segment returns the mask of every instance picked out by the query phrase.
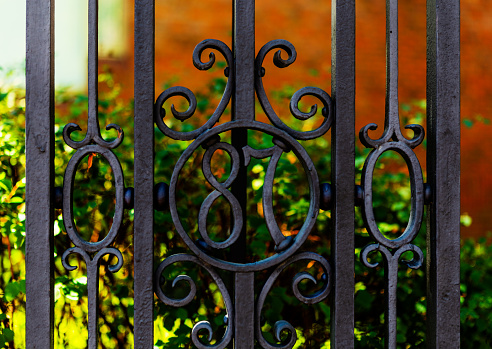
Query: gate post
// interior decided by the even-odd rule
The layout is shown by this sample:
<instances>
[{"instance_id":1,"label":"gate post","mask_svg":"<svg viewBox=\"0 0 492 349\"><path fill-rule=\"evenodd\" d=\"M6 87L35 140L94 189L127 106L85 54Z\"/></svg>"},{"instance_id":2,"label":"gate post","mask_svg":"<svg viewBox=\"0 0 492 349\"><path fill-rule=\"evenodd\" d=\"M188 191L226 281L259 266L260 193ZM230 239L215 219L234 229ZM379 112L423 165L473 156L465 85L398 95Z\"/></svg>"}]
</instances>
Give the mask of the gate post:
<instances>
[{"instance_id":1,"label":"gate post","mask_svg":"<svg viewBox=\"0 0 492 349\"><path fill-rule=\"evenodd\" d=\"M254 121L255 115L255 0L233 0L233 47L232 51L234 59L235 86L231 101L233 120L245 120ZM254 312L254 272L236 272L234 278L235 317L234 322L234 349L240 349L253 348L255 343ZM247 168L241 158L238 175L231 187L231 191L238 200L240 204L243 217L246 217L247 195ZM246 220L244 218L240 236L231 249L231 259L242 264L246 261ZM248 129L233 129L231 136L231 144L239 151L248 145Z\"/></svg>"},{"instance_id":2,"label":"gate post","mask_svg":"<svg viewBox=\"0 0 492 349\"><path fill-rule=\"evenodd\" d=\"M331 344L333 348L354 348L354 249L355 211L354 194L355 172L354 166L355 158L355 137L354 133L355 125L355 0L332 0L332 98L336 102L334 108L335 119L332 130L332 182L334 187L335 197L334 206L332 210L331 249L331 264L334 269L334 283L332 293L331 316Z\"/></svg>"},{"instance_id":3,"label":"gate post","mask_svg":"<svg viewBox=\"0 0 492 349\"><path fill-rule=\"evenodd\" d=\"M432 202L429 206L428 214L427 245L427 275L428 281L427 302L428 325L427 348L459 348L460 344L460 180L460 10L460 0L427 0L427 113L428 147L427 161L428 181L432 189Z\"/></svg>"},{"instance_id":4,"label":"gate post","mask_svg":"<svg viewBox=\"0 0 492 349\"><path fill-rule=\"evenodd\" d=\"M134 336L134 349L153 348L153 307L154 301L153 278L154 207L153 202L154 174L154 119L153 115L155 83L155 0L135 0L135 44L134 95L135 99L134 148L134 196Z\"/></svg>"},{"instance_id":5,"label":"gate post","mask_svg":"<svg viewBox=\"0 0 492 349\"><path fill-rule=\"evenodd\" d=\"M26 348L53 348L54 298L53 224L54 212L53 192L54 184L54 44L54 0L27 0L26 55L26 248Z\"/></svg>"}]
</instances>

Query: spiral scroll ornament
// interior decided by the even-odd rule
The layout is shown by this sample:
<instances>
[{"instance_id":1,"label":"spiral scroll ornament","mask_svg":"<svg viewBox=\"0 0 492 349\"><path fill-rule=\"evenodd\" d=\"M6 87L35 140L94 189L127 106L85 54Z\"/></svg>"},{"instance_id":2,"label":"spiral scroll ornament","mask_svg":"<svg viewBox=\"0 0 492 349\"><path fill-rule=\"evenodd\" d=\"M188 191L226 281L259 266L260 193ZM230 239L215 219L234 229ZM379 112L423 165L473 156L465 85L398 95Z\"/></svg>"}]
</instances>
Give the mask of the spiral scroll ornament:
<instances>
[{"instance_id":1,"label":"spiral scroll ornament","mask_svg":"<svg viewBox=\"0 0 492 349\"><path fill-rule=\"evenodd\" d=\"M174 96L180 96L186 99L189 105L188 109L183 112L178 112L173 105L170 111L177 120L184 121L191 117L195 114L197 103L196 98L192 91L187 88L179 86L169 88L160 94L155 104L154 114L156 124L161 132L172 139L181 140L191 140L196 138L201 134L215 125L224 112L231 98L232 92L232 86L234 82L234 73L231 67L233 60L232 52L227 45L218 40L213 40L209 39L203 41L196 46L193 53L193 63L198 70L208 70L215 64L215 55L212 51L209 56L209 61L202 63L201 56L205 49L214 49L221 53L226 60L228 66L225 68L224 73L228 78L224 93L216 109L205 124L193 131L185 132L180 132L173 130L166 125L163 119L166 115L166 111L163 107L164 103L170 98Z\"/></svg>"},{"instance_id":2,"label":"spiral scroll ornament","mask_svg":"<svg viewBox=\"0 0 492 349\"><path fill-rule=\"evenodd\" d=\"M292 115L299 120L307 120L316 115L318 108L316 104L312 106L309 112L302 112L299 108L299 104L303 97L312 96L320 100L323 106L321 113L323 117L322 123L317 129L310 131L296 131L283 122L275 112L266 94L262 79L265 74L265 70L262 66L266 55L274 49L280 49L274 53L273 63L280 68L288 67L296 60L297 54L293 45L285 40L273 40L262 47L258 53L255 62L255 90L261 105L265 113L274 126L284 131L293 137L300 140L314 139L323 135L329 130L333 121L333 114L331 98L325 91L316 87L305 87L294 93L291 99L289 106ZM195 130L187 132L181 132L173 130L164 123L166 112L163 107L165 102L172 97L181 96L189 103L186 111L180 112L172 104L170 113L179 121L185 121L195 114L197 106L196 98L193 92L185 87L179 86L171 87L161 93L156 101L154 113L156 124L162 133L175 140L190 140L195 139L201 134L215 125L223 114L231 98L235 79L234 71L232 67L233 59L232 53L228 46L219 40L208 39L203 41L196 46L193 53L193 65L200 70L209 70L215 63L215 55L213 51L209 55L209 61L204 62L200 59L205 49L217 50L225 58L227 65L224 71L227 81L223 95L218 105L213 113L204 124ZM282 58L282 49L289 55L287 59Z\"/></svg>"},{"instance_id":3,"label":"spiral scroll ornament","mask_svg":"<svg viewBox=\"0 0 492 349\"><path fill-rule=\"evenodd\" d=\"M311 261L315 261L321 264L324 272L323 277L323 287L311 295L303 295L299 289L299 284L304 281L308 281L315 285L319 282L314 276L307 272L301 272L296 275L292 282L292 289L294 294L298 300L306 304L310 305L321 302L328 296L331 286L331 268L327 260L315 253L311 252L304 252L295 255L290 258L277 267L269 277L264 286L258 298L256 308L256 335L257 339L263 348L268 349L273 349L277 348L286 349L291 349L295 344L297 340L297 335L295 329L291 324L284 320L277 321L274 326L275 337L278 342L283 342L280 344L271 344L265 339L261 329L261 313L266 298L276 280L285 268L292 264L301 260ZM282 341L281 334L284 331L288 333L287 339Z\"/></svg>"},{"instance_id":4,"label":"spiral scroll ornament","mask_svg":"<svg viewBox=\"0 0 492 349\"><path fill-rule=\"evenodd\" d=\"M212 51L207 62L200 60L205 48L217 51L226 59L227 66L224 71L227 81L223 95L217 107L204 124L192 131L182 132L173 129L165 123L166 111L163 104L171 97L182 97L188 102L188 109L178 112L173 104L169 110L176 119L184 122L195 114L197 103L194 93L183 86L172 87L159 94L154 107L155 124L163 134L175 140L194 140L180 156L173 170L169 185L169 209L175 229L181 238L194 255L172 255L164 259L155 274L155 280L160 280L163 272L171 264L185 261L192 262L206 269L218 285L226 304L228 318L243 317L238 311L233 313L232 301L216 270L220 270L235 273L236 286L244 280L254 282L252 276L256 272L276 267L257 301L257 314L261 313L264 300L278 275L290 264L300 260L316 261L321 264L326 278L321 289L317 294L306 296L300 293L298 285L305 280L317 284L317 280L308 273L300 273L295 277L292 288L297 298L308 305L322 301L329 294L331 285L330 264L318 254L305 252L297 253L315 226L320 206L320 189L318 175L313 162L299 141L319 137L328 132L333 121L333 115L331 97L321 89L314 87L306 87L294 93L290 102L290 109L293 116L300 120L308 120L317 114L317 105L313 105L308 113L299 110L299 103L304 96L314 96L321 101L323 122L315 130L303 132L292 129L275 113L266 95L262 80L266 72L262 66L266 54L275 49L279 49L274 55L274 65L284 69L296 60L296 51L292 44L284 40L272 40L260 50L255 60L255 89L259 100L272 125L251 119L232 117L232 121L217 124L233 95L233 90L239 82L235 81L234 62L231 50L219 40L204 40L194 49L193 60L196 69L209 70L215 64L215 55ZM230 252L245 231L245 212L233 188L239 177L244 174L253 159L269 159L263 184L262 199L263 214L268 232L275 247L275 253L260 260L239 262L232 258ZM296 236L285 236L277 223L273 202L275 174L280 159L284 153L293 154L303 167L309 186L309 208L305 219ZM200 148L205 150L201 163L203 176L213 189L204 199L200 207L195 232L185 229L178 211L178 182L185 166ZM207 217L218 199L224 200L230 208L231 216L230 234L222 241L216 241L209 235ZM232 321L228 321L225 335L213 345L201 342L197 335L200 330L207 330L209 343L213 337L212 326L207 322L200 322L195 325L191 334L193 343L199 348L223 348L227 346L236 330ZM159 282L154 285L156 295L165 304L176 307L188 305L197 293L197 285L189 276L179 275L172 283L173 288L177 283L188 283L189 294L181 300L166 297ZM248 130L264 133L272 137L272 146L258 149L247 144L234 142L234 135L240 132L247 135ZM230 174L224 182L219 182L211 170L211 163L215 152L226 152L230 158ZM296 334L292 326L283 320L276 324L278 340L282 331L289 331L290 341L281 348L292 348L296 341ZM264 348L278 347L267 342L258 327L256 338ZM232 134L231 145L223 140L224 134ZM253 289L248 296L252 307L255 302ZM288 55L286 59L282 57L282 50Z\"/></svg>"},{"instance_id":5,"label":"spiral scroll ornament","mask_svg":"<svg viewBox=\"0 0 492 349\"><path fill-rule=\"evenodd\" d=\"M320 100L323 105L322 114L324 119L322 123L317 129L310 131L298 131L293 129L284 123L278 116L274 110L266 94L262 79L266 72L262 65L267 54L274 49L278 49L274 55L273 61L276 66L280 68L284 68L289 66L296 60L297 54L293 45L289 42L285 40L273 40L263 46L257 55L255 64L256 68L255 90L263 110L274 126L286 132L294 138L302 140L313 139L321 136L329 130L333 121L333 115L331 99L327 93L319 88L315 87L305 87L296 92L292 97L289 105L292 115L299 120L306 120L314 116L317 112L317 105L313 105L308 113L300 111L298 105L301 99L305 96L313 96ZM282 59L282 50L287 53L288 59Z\"/></svg>"},{"instance_id":6,"label":"spiral scroll ornament","mask_svg":"<svg viewBox=\"0 0 492 349\"><path fill-rule=\"evenodd\" d=\"M93 256L85 251L85 249L78 247L74 247L66 250L62 256L62 263L65 268L70 271L77 269L77 266L71 265L68 259L69 255L74 254L81 256L86 264L87 270L88 313L88 331L89 333L88 348L97 348L98 334L99 288L99 273L101 258L107 255L113 258L116 258L116 263L109 265L108 270L113 273L119 271L123 265L123 258L121 252L117 249L113 247L106 247L102 248Z\"/></svg>"},{"instance_id":7,"label":"spiral scroll ornament","mask_svg":"<svg viewBox=\"0 0 492 349\"><path fill-rule=\"evenodd\" d=\"M189 304L195 297L197 289L196 285L192 278L186 275L178 275L172 282L172 287L174 287L179 283L185 282L189 285L190 290L187 296L181 299L170 298L164 294L160 281L163 273L166 268L175 263L182 262L192 262L206 270L212 277L217 286L219 291L223 297L227 313L226 318L234 318L234 312L231 298L227 289L223 281L214 268L203 262L195 256L184 254L176 254L167 258L160 264L155 273L155 284L154 289L157 296L163 303L175 307L181 307ZM194 325L191 335L193 342L197 348L202 349L210 348L217 349L224 349L230 342L232 338L233 328L233 324L228 322L226 331L221 339L215 345L205 344L201 342L198 335L202 331L206 331L208 335L207 337L209 342L213 339L213 330L211 324L207 321L200 321Z\"/></svg>"}]
</instances>

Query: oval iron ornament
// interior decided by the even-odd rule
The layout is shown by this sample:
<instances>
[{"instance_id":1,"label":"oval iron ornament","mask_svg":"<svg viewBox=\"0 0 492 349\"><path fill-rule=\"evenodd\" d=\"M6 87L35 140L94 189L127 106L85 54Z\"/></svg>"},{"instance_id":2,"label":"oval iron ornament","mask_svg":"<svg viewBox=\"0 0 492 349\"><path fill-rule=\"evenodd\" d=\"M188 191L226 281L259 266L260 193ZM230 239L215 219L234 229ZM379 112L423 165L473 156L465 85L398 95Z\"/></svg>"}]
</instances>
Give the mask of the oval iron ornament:
<instances>
[{"instance_id":1,"label":"oval iron ornament","mask_svg":"<svg viewBox=\"0 0 492 349\"><path fill-rule=\"evenodd\" d=\"M424 206L424 184L420 164L413 150L403 143L397 142L388 142L373 150L368 156L364 166L362 178L362 185L364 189L363 210L363 217L367 230L376 241L389 248L398 248L411 242L419 232L422 221ZM382 234L377 225L374 214L372 188L373 180L373 174L377 161L382 154L391 149L401 155L405 161L409 170L411 189L411 202L410 219L404 232L397 238L393 239L389 239Z\"/></svg>"},{"instance_id":2,"label":"oval iron ornament","mask_svg":"<svg viewBox=\"0 0 492 349\"><path fill-rule=\"evenodd\" d=\"M96 252L110 245L116 237L122 221L124 206L124 182L122 168L115 154L109 149L101 147L97 145L88 145L78 150L70 160L67 166L64 179L63 196L63 220L67 233L74 245L89 253ZM94 153L102 155L109 163L113 172L115 187L115 211L113 219L113 223L108 233L103 240L96 242L89 242L83 239L79 234L74 221L73 212L73 195L74 183L77 167L85 156Z\"/></svg>"}]
</instances>

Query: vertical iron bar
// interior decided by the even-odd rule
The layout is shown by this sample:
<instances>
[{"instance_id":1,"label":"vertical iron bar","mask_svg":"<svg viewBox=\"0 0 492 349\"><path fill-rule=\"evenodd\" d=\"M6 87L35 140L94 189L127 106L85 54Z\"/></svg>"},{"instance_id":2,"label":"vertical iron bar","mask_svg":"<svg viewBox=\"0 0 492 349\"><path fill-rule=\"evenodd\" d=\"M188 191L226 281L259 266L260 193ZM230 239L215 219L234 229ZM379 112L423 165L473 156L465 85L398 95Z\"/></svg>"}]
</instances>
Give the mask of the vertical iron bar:
<instances>
[{"instance_id":1,"label":"vertical iron bar","mask_svg":"<svg viewBox=\"0 0 492 349\"><path fill-rule=\"evenodd\" d=\"M386 0L386 97L385 101L386 105L385 112L385 129L389 128L393 123L393 129L397 130L400 128L399 121L398 78L398 0ZM395 262L391 260L386 263L385 270L385 304L386 302L385 319L386 334L385 341L385 348L396 348L397 340L397 290L398 268L398 260Z\"/></svg>"},{"instance_id":2,"label":"vertical iron bar","mask_svg":"<svg viewBox=\"0 0 492 349\"><path fill-rule=\"evenodd\" d=\"M235 86L232 101L232 119L237 120L255 120L255 94L254 84L255 76L254 72L255 52L255 0L233 0L233 47L235 78ZM253 349L254 342L254 273L236 273L234 285L235 303L235 325L234 348L239 349ZM244 129L236 129L232 131L232 144L241 154L240 170L236 179L230 189L241 205L243 217L243 225L240 238L231 248L232 260L243 264L246 260L247 252L246 248L247 208L247 167L245 167L241 149L247 145L248 131Z\"/></svg>"},{"instance_id":3,"label":"vertical iron bar","mask_svg":"<svg viewBox=\"0 0 492 349\"><path fill-rule=\"evenodd\" d=\"M155 79L155 0L135 0L135 51L134 86L135 108L134 142L135 147L134 166L134 187L135 191L134 204L134 296L135 311L134 318L134 348L139 349L153 348L153 305L154 301L153 284L153 239L154 217L153 197L154 175L154 123L153 114Z\"/></svg>"},{"instance_id":4,"label":"vertical iron bar","mask_svg":"<svg viewBox=\"0 0 492 349\"><path fill-rule=\"evenodd\" d=\"M246 273L241 273L239 272L235 274L235 327L234 349L253 349L255 341L254 330L255 300L254 293L254 272Z\"/></svg>"},{"instance_id":5,"label":"vertical iron bar","mask_svg":"<svg viewBox=\"0 0 492 349\"><path fill-rule=\"evenodd\" d=\"M388 127L390 123L395 123L394 128L399 130L399 113L398 90L398 0L386 0L386 100L386 106L385 111L386 115L385 120L386 127Z\"/></svg>"},{"instance_id":6,"label":"vertical iron bar","mask_svg":"<svg viewBox=\"0 0 492 349\"><path fill-rule=\"evenodd\" d=\"M254 120L255 116L254 69L255 53L255 0L234 0L233 5L233 47L235 78L235 86L232 98L232 118L235 120ZM231 191L238 200L242 209L243 217L246 218L247 194L247 169L244 165L241 149L247 145L248 130L244 129L234 129L232 132L232 144L238 151L241 155L240 170L237 177L231 187ZM246 235L247 219L243 219L243 227L241 231L241 235L236 242L231 248L231 260L237 262L244 262L246 259Z\"/></svg>"},{"instance_id":7,"label":"vertical iron bar","mask_svg":"<svg viewBox=\"0 0 492 349\"><path fill-rule=\"evenodd\" d=\"M98 347L99 332L98 323L99 299L99 266L97 262L98 261L90 262L86 260L87 266L87 284L88 306L88 349L97 349Z\"/></svg>"},{"instance_id":8,"label":"vertical iron bar","mask_svg":"<svg viewBox=\"0 0 492 349\"><path fill-rule=\"evenodd\" d=\"M458 348L460 344L460 182L460 31L460 0L427 0L427 109L428 151L427 160L428 180L433 192L432 202L429 206L428 214L427 247L427 276L428 280L427 301L428 307L427 348Z\"/></svg>"},{"instance_id":9,"label":"vertical iron bar","mask_svg":"<svg viewBox=\"0 0 492 349\"><path fill-rule=\"evenodd\" d=\"M385 349L397 349L397 293L398 271L398 259L385 260L385 301L386 305L385 318L386 335L385 340Z\"/></svg>"},{"instance_id":10,"label":"vertical iron bar","mask_svg":"<svg viewBox=\"0 0 492 349\"><path fill-rule=\"evenodd\" d=\"M234 13L233 26L233 52L235 63L235 80L236 82L234 96L235 112L232 116L236 119L254 120L255 114L254 102L255 98L254 80L255 80L254 72L255 54L255 0L234 0L234 4L233 9Z\"/></svg>"},{"instance_id":11,"label":"vertical iron bar","mask_svg":"<svg viewBox=\"0 0 492 349\"><path fill-rule=\"evenodd\" d=\"M26 288L26 348L53 348L54 300L53 222L54 216L53 190L54 186L54 46L54 1L38 0L28 0L26 6L26 41L26 168Z\"/></svg>"},{"instance_id":12,"label":"vertical iron bar","mask_svg":"<svg viewBox=\"0 0 492 349\"><path fill-rule=\"evenodd\" d=\"M100 134L98 116L98 12L99 8L98 4L98 0L89 0L88 7L88 134ZM99 296L99 272L98 263L90 263L86 260L87 266L88 294L88 348L93 349L98 347L99 330L98 326Z\"/></svg>"},{"instance_id":13,"label":"vertical iron bar","mask_svg":"<svg viewBox=\"0 0 492 349\"><path fill-rule=\"evenodd\" d=\"M98 0L89 0L88 13L88 134L100 134L99 127L99 123L97 118L98 112Z\"/></svg>"},{"instance_id":14,"label":"vertical iron bar","mask_svg":"<svg viewBox=\"0 0 492 349\"><path fill-rule=\"evenodd\" d=\"M331 264L334 269L334 285L332 290L331 319L331 344L333 348L352 348L354 344L354 229L354 223L355 215L354 211L355 155L355 47L355 0L332 0L332 97L334 101L335 121L332 128L332 182L334 186L335 198L334 207L332 211L331 248Z\"/></svg>"}]
</instances>

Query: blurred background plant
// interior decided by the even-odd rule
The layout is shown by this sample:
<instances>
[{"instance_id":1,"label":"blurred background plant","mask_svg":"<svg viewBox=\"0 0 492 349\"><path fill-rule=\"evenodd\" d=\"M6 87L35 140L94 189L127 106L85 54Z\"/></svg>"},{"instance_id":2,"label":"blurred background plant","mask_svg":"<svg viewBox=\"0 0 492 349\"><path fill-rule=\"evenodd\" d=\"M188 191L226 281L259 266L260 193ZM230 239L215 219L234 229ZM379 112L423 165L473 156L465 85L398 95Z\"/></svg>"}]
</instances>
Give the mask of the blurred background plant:
<instances>
[{"instance_id":1,"label":"blurred background plant","mask_svg":"<svg viewBox=\"0 0 492 349\"><path fill-rule=\"evenodd\" d=\"M25 261L24 254L25 232L25 160L24 149L25 127L25 91L21 88L3 86L0 90L0 225L2 240L0 255L0 347L24 348L25 332ZM172 308L155 300L155 348L191 348L190 335L193 324L201 320L209 320L215 329L214 340L220 339L225 328L225 305L216 285L205 270L182 263L166 271L163 276L163 289L172 297L182 297L188 293L187 286L178 286L172 291L167 281L184 272L197 282L198 295L192 303L182 308ZM485 238L462 241L461 292L461 314L462 348L489 348L492 344L492 295L489 289L492 284L492 247ZM106 348L124 348L133 346L133 242L132 231L133 211L126 211L124 222L114 245L122 251L125 260L123 269L114 275L106 270L111 261L102 261L100 280L100 319L101 347ZM60 255L71 245L62 222L61 211L57 209L55 225L55 343L57 348L85 348L87 339L87 305L85 264L74 256L72 263L78 265L77 271L67 272L61 264ZM328 301L309 307L298 302L289 286L295 273L305 266L315 273L320 268L300 264L282 274L267 298L262 314L262 329L267 339L273 342L272 325L281 318L288 321L297 329L299 348L329 348L330 307ZM114 209L114 184L110 165L99 156L89 156L78 167L74 193L74 215L81 234L87 241L97 241L103 238L111 225L111 219ZM395 153L388 153L378 163L373 183L375 213L380 228L388 237L395 237L402 232L408 221L410 197L408 172L402 159ZM367 269L357 259L355 273L356 348L381 348L384 340L384 293L383 268ZM309 194L304 172L294 155L284 154L278 164L274 189L274 202L277 221L285 235L296 235L307 211ZM401 348L423 347L425 343L426 309L425 269L412 270L400 266L398 283L398 343ZM124 128L126 139L115 151L122 165L126 187L133 186L133 104L119 97L120 88L109 73L102 73L99 78L102 89L99 108L100 124L117 123ZM255 160L249 165L248 202L248 246L251 259L260 259L274 252L262 217L261 196L268 159ZM66 123L76 121L84 129L87 116L87 96L60 89L56 95L56 186L62 186L64 170L74 150L64 144L61 131ZM200 168L202 153L196 152L181 173L187 185L181 185L178 206L185 225L195 232L197 212L203 199L212 190L204 179ZM170 213L155 212L155 267L170 254L189 251L173 228ZM189 143L172 141L155 131L155 182L169 182L174 164ZM302 143L317 167L321 183L330 181L330 151L329 136ZM330 211L321 211L315 228L303 249L319 252L328 259L330 248ZM228 234L230 208L228 202L219 200L208 217L211 235L220 240ZM214 78L206 88L197 92L199 115L208 115L222 94L224 79ZM416 102L400 106L404 123L424 121L425 103ZM223 181L230 172L230 160L223 154L216 154L212 162L212 173ZM357 210L356 250L353 258L358 258L361 248L372 241L363 227L360 214ZM276 104L286 106L291 95L299 86L287 86L272 96ZM257 148L268 147L272 137L250 131L248 143ZM368 150L356 147L357 184ZM292 127L303 129L316 126L317 121L301 122L292 120ZM425 251L425 225L414 243ZM166 122L174 127L191 128L199 123L199 117L189 125L177 125L167 117ZM261 286L269 273L257 273L256 285ZM463 214L462 225L471 225L471 217ZM226 122L230 114L227 110L221 122ZM108 132L102 136L109 138L117 136ZM307 100L301 108L307 109L310 104ZM227 281L230 276L221 272L221 276ZM179 108L181 100L172 100ZM258 119L263 117L258 107ZM305 293L315 292L308 288Z\"/></svg>"}]
</instances>

